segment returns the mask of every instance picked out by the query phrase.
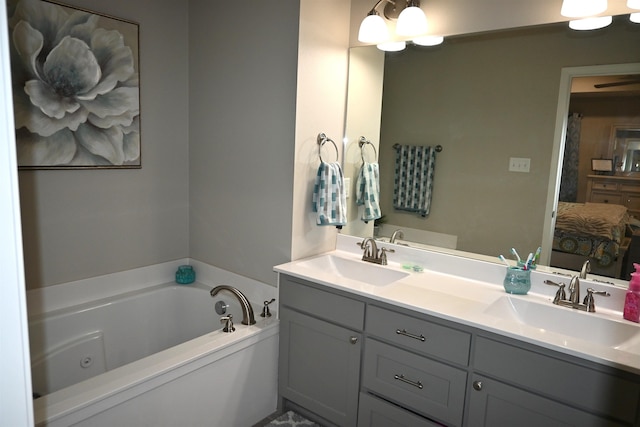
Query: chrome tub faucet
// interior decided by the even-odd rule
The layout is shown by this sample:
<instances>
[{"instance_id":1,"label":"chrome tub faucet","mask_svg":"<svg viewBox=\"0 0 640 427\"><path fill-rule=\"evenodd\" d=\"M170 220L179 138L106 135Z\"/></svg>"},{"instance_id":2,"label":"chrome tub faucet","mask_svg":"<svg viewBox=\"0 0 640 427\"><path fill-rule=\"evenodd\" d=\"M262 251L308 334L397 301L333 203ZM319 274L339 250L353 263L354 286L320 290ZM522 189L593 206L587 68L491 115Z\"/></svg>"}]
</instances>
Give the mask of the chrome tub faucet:
<instances>
[{"instance_id":1,"label":"chrome tub faucet","mask_svg":"<svg viewBox=\"0 0 640 427\"><path fill-rule=\"evenodd\" d=\"M241 323L245 325L252 325L256 323L253 310L251 305L249 301L243 293L236 288L232 286L226 285L220 285L215 287L210 291L210 295L213 297L217 295L221 291L225 290L228 291L236 297L240 303L242 310L243 315L243 319Z\"/></svg>"}]
</instances>

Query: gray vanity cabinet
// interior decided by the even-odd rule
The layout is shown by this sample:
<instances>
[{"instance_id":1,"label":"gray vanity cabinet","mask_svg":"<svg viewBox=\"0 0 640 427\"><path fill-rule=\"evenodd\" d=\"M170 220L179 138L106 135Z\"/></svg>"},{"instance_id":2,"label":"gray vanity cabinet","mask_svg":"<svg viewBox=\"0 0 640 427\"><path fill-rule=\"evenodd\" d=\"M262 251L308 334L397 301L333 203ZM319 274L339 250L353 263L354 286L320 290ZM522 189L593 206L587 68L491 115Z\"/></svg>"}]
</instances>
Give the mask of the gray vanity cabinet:
<instances>
[{"instance_id":1,"label":"gray vanity cabinet","mask_svg":"<svg viewBox=\"0 0 640 427\"><path fill-rule=\"evenodd\" d=\"M476 339L473 366L475 372L471 380L472 388L469 395L469 405L468 426L500 426L506 420L518 426L624 426L638 425L638 412L640 408L640 386L638 378L619 371L553 352L545 352L537 347L502 339L479 335Z\"/></svg>"},{"instance_id":2,"label":"gray vanity cabinet","mask_svg":"<svg viewBox=\"0 0 640 427\"><path fill-rule=\"evenodd\" d=\"M280 344L279 367L279 391L280 397L308 410L330 422L340 426L355 426L357 418L361 353L365 303L308 286L304 282L281 275L280 284Z\"/></svg>"},{"instance_id":3,"label":"gray vanity cabinet","mask_svg":"<svg viewBox=\"0 0 640 427\"><path fill-rule=\"evenodd\" d=\"M285 404L303 409L323 423L347 427L440 426L464 427L615 426L640 427L640 376L580 358L553 351L525 342L445 320L320 285L280 275L280 334L279 393Z\"/></svg>"}]
</instances>

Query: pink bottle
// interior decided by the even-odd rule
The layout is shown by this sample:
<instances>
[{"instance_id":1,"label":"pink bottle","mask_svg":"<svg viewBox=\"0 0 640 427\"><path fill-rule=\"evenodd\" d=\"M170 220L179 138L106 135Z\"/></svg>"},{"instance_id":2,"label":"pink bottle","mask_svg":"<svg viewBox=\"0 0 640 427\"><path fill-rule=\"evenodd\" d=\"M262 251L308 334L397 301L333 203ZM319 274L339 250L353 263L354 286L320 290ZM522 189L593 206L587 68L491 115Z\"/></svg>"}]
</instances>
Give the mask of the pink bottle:
<instances>
[{"instance_id":1,"label":"pink bottle","mask_svg":"<svg viewBox=\"0 0 640 427\"><path fill-rule=\"evenodd\" d=\"M631 274L631 278L628 290L626 294L623 315L624 319L638 323L640 323L640 264L634 263L635 272Z\"/></svg>"}]
</instances>

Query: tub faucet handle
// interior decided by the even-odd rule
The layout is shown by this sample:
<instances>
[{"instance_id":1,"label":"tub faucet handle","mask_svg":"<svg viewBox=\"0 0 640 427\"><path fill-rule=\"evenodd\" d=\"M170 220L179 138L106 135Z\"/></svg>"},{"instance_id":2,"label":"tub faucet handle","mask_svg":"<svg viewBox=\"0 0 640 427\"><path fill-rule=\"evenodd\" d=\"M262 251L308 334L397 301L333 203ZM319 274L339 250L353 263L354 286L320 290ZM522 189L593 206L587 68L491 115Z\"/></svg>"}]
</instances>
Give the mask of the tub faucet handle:
<instances>
[{"instance_id":1,"label":"tub faucet handle","mask_svg":"<svg viewBox=\"0 0 640 427\"><path fill-rule=\"evenodd\" d=\"M235 328L233 324L233 314L228 314L230 315L221 317L220 321L226 325L223 328L223 332L225 332L230 333L235 331Z\"/></svg>"},{"instance_id":2,"label":"tub faucet handle","mask_svg":"<svg viewBox=\"0 0 640 427\"><path fill-rule=\"evenodd\" d=\"M269 305L275 301L275 298L273 298L269 301L264 301L263 309L261 314L259 315L262 317L271 317L271 313L269 307Z\"/></svg>"}]
</instances>

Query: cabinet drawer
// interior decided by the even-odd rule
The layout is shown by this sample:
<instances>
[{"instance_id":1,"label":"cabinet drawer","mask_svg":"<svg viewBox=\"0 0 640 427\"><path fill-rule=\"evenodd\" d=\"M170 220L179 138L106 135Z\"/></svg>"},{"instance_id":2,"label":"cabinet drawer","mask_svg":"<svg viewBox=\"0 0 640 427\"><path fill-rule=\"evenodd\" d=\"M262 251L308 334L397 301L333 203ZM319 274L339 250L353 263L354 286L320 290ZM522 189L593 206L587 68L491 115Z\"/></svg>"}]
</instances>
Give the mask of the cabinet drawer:
<instances>
[{"instance_id":1,"label":"cabinet drawer","mask_svg":"<svg viewBox=\"0 0 640 427\"><path fill-rule=\"evenodd\" d=\"M415 427L442 427L442 424L432 422L427 419L418 416L400 407L366 393L361 393L359 403L358 427L404 427L408 426Z\"/></svg>"},{"instance_id":2,"label":"cabinet drawer","mask_svg":"<svg viewBox=\"0 0 640 427\"><path fill-rule=\"evenodd\" d=\"M634 423L640 404L640 383L637 379L634 381L559 359L522 348L482 337L478 337L475 344L474 361L475 369L493 377L524 386L528 389L560 401L565 402L593 413L597 413L630 423Z\"/></svg>"},{"instance_id":3,"label":"cabinet drawer","mask_svg":"<svg viewBox=\"0 0 640 427\"><path fill-rule=\"evenodd\" d=\"M623 198L621 194L615 193L600 192L592 191L591 193L590 202L599 203L603 203L618 204L623 205Z\"/></svg>"},{"instance_id":4,"label":"cabinet drawer","mask_svg":"<svg viewBox=\"0 0 640 427\"><path fill-rule=\"evenodd\" d=\"M640 193L640 185L638 184L633 185L635 184L622 183L620 186L620 191L625 192L636 193Z\"/></svg>"},{"instance_id":5,"label":"cabinet drawer","mask_svg":"<svg viewBox=\"0 0 640 427\"><path fill-rule=\"evenodd\" d=\"M422 319L369 305L366 322L366 331L375 336L420 352L424 354L434 356L455 363L463 365L468 365L471 334L447 327Z\"/></svg>"},{"instance_id":6,"label":"cabinet drawer","mask_svg":"<svg viewBox=\"0 0 640 427\"><path fill-rule=\"evenodd\" d=\"M341 325L362 331L364 322L364 303L356 300L311 287L288 276L281 276L279 290L280 304L291 307L292 308Z\"/></svg>"},{"instance_id":7,"label":"cabinet drawer","mask_svg":"<svg viewBox=\"0 0 640 427\"><path fill-rule=\"evenodd\" d=\"M363 382L363 387L402 406L431 418L437 419L451 425L461 425L465 395L466 372L418 355L380 342L373 339L367 339L365 346L365 353L362 376Z\"/></svg>"},{"instance_id":8,"label":"cabinet drawer","mask_svg":"<svg viewBox=\"0 0 640 427\"><path fill-rule=\"evenodd\" d=\"M614 182L602 182L594 181L592 185L592 189L596 190L617 191L619 190L618 183Z\"/></svg>"}]
</instances>

